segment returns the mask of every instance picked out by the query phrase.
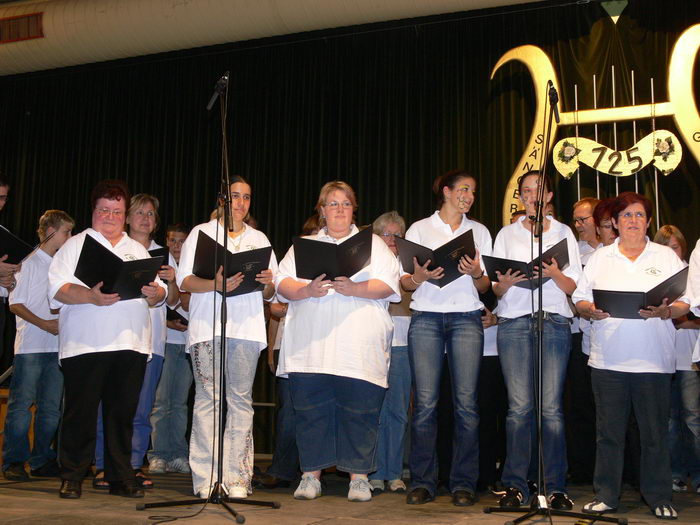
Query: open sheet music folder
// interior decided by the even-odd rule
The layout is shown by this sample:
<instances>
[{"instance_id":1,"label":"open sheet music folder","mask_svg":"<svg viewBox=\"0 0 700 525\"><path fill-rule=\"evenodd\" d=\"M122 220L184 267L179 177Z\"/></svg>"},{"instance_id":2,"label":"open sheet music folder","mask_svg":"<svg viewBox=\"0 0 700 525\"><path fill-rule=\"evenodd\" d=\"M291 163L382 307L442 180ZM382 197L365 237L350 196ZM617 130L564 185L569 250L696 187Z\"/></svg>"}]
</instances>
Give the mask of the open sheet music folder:
<instances>
[{"instance_id":1,"label":"open sheet music folder","mask_svg":"<svg viewBox=\"0 0 700 525\"><path fill-rule=\"evenodd\" d=\"M603 290L593 289L593 297L596 308L608 313L612 317L630 319L640 319L639 310L654 306L659 306L666 297L669 305L678 299L686 290L689 267L685 267L647 292Z\"/></svg>"},{"instance_id":2,"label":"open sheet music folder","mask_svg":"<svg viewBox=\"0 0 700 525\"><path fill-rule=\"evenodd\" d=\"M124 261L89 235L86 235L74 275L86 285L91 288L101 281L103 282L101 289L104 294L118 293L121 301L142 297L141 288L154 281L163 261L163 256L128 261Z\"/></svg>"},{"instance_id":3,"label":"open sheet music folder","mask_svg":"<svg viewBox=\"0 0 700 525\"><path fill-rule=\"evenodd\" d=\"M297 277L312 280L322 274L326 274L325 279L332 280L341 276L349 278L370 264L372 243L372 233L371 228L367 228L338 244L299 237L294 237L293 242Z\"/></svg>"},{"instance_id":4,"label":"open sheet music folder","mask_svg":"<svg viewBox=\"0 0 700 525\"><path fill-rule=\"evenodd\" d=\"M225 250L222 244L218 243L204 232L200 231L198 236L193 269L193 274L204 279L213 280L219 267L224 266L224 257L226 257L226 277L230 277L240 272L243 274L243 281L235 290L225 293L227 297L242 295L263 290L265 285L256 281L256 275L270 267L270 259L272 252L272 246L235 253Z\"/></svg>"},{"instance_id":5,"label":"open sheet music folder","mask_svg":"<svg viewBox=\"0 0 700 525\"><path fill-rule=\"evenodd\" d=\"M537 289L538 285L539 279L533 277L534 267L541 265L539 256L528 263L520 261L513 260L489 256L483 256L484 264L488 275L491 281L498 282L497 271L504 275L510 268L514 274L517 270L522 274L528 277L528 280L519 282L514 285L518 287L532 290ZM559 269L564 270L569 264L568 243L566 237L547 250L542 255L542 260L550 265L552 259L556 259ZM543 284L551 279L547 277L543 277L542 282Z\"/></svg>"},{"instance_id":6,"label":"open sheet music folder","mask_svg":"<svg viewBox=\"0 0 700 525\"><path fill-rule=\"evenodd\" d=\"M428 282L437 286L443 287L463 275L458 270L459 261L465 254L471 258L475 258L476 252L473 236L473 231L471 229L433 250L421 245L397 236L396 242L402 267L405 272L412 273L414 268L413 261L414 256L422 266L429 258L431 262L428 269L432 270L438 267L442 267L445 275L440 279L429 279Z\"/></svg>"},{"instance_id":7,"label":"open sheet music folder","mask_svg":"<svg viewBox=\"0 0 700 525\"><path fill-rule=\"evenodd\" d=\"M8 258L3 262L14 265L19 264L29 255L33 252L36 247L32 246L13 234L3 226L0 225L0 257L8 254Z\"/></svg>"}]
</instances>

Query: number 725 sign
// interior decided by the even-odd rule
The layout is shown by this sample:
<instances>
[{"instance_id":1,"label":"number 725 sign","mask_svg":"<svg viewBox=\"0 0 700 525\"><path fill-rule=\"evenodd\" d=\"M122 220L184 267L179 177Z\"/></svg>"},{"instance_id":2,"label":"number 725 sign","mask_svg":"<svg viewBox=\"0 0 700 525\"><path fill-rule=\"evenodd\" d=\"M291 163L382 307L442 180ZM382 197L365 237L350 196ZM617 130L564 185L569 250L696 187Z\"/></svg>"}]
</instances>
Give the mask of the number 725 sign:
<instances>
[{"instance_id":1,"label":"number 725 sign","mask_svg":"<svg viewBox=\"0 0 700 525\"><path fill-rule=\"evenodd\" d=\"M558 171L567 179L577 172L580 162L598 171L614 176L621 177L633 175L651 163L665 175L670 174L678 165L682 156L682 149L679 141L673 133L665 130L657 130L646 136L631 148L625 151L615 151L588 138L566 138L559 141L553 148L553 161Z\"/></svg>"}]
</instances>

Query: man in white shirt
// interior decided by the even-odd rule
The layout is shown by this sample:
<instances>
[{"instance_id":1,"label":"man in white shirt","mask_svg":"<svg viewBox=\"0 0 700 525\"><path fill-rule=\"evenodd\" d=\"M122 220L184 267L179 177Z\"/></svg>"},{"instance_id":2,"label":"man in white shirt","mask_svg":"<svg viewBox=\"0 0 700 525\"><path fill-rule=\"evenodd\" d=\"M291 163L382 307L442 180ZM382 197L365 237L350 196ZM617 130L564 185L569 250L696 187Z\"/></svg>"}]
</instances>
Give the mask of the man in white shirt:
<instances>
[{"instance_id":1,"label":"man in white shirt","mask_svg":"<svg viewBox=\"0 0 700 525\"><path fill-rule=\"evenodd\" d=\"M593 212L599 200L592 197L587 197L580 200L573 205L573 219L578 238L578 244L582 265L586 264L590 255L599 247L603 245L597 235L595 222L593 216Z\"/></svg>"},{"instance_id":2,"label":"man in white shirt","mask_svg":"<svg viewBox=\"0 0 700 525\"><path fill-rule=\"evenodd\" d=\"M33 476L58 476L55 451L52 445L60 417L60 409L63 387L63 377L58 365L58 315L51 312L48 301L48 270L53 256L70 236L75 221L64 212L50 209L39 219L38 238L45 243L25 260L17 277L17 283L10 295L10 310L17 318L14 365L4 430L3 459L3 476L10 481L24 481L29 479L24 465L28 461ZM32 405L36 406L33 447L30 451L28 434L32 416L30 410Z\"/></svg>"}]
</instances>

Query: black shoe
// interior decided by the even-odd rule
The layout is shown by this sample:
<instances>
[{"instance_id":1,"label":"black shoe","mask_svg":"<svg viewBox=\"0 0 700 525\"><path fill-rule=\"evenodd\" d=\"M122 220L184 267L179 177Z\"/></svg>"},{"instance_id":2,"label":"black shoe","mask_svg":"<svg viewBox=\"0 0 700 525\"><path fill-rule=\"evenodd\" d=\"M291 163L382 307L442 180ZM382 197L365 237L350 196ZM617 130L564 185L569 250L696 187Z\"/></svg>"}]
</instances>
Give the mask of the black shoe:
<instances>
[{"instance_id":1,"label":"black shoe","mask_svg":"<svg viewBox=\"0 0 700 525\"><path fill-rule=\"evenodd\" d=\"M520 507L523 502L523 495L521 491L513 487L509 487L506 491L505 495L499 500L499 506L509 508L516 507Z\"/></svg>"},{"instance_id":2,"label":"black shoe","mask_svg":"<svg viewBox=\"0 0 700 525\"><path fill-rule=\"evenodd\" d=\"M530 496L534 496L538 494L538 487L537 482L530 480L527 481L528 490L530 494Z\"/></svg>"},{"instance_id":3,"label":"black shoe","mask_svg":"<svg viewBox=\"0 0 700 525\"><path fill-rule=\"evenodd\" d=\"M290 487L290 481L279 478L271 474L265 473L253 473L252 484L254 488L262 488L269 489L282 488L286 488Z\"/></svg>"},{"instance_id":4,"label":"black shoe","mask_svg":"<svg viewBox=\"0 0 700 525\"><path fill-rule=\"evenodd\" d=\"M455 490L452 494L452 499L453 505L458 506L469 506L473 505L476 501L476 497L473 493L466 490Z\"/></svg>"},{"instance_id":5,"label":"black shoe","mask_svg":"<svg viewBox=\"0 0 700 525\"><path fill-rule=\"evenodd\" d=\"M40 467L36 469L31 469L31 475L34 477L59 477L60 473L58 465L56 460L51 460Z\"/></svg>"},{"instance_id":6,"label":"black shoe","mask_svg":"<svg viewBox=\"0 0 700 525\"><path fill-rule=\"evenodd\" d=\"M144 498L144 491L140 488L130 485L128 485L123 482L110 482L109 495L115 495L130 498Z\"/></svg>"},{"instance_id":7,"label":"black shoe","mask_svg":"<svg viewBox=\"0 0 700 525\"><path fill-rule=\"evenodd\" d=\"M424 504L433 501L435 498L431 495L427 489L421 487L412 490L407 494L406 503L411 505L420 504Z\"/></svg>"},{"instance_id":8,"label":"black shoe","mask_svg":"<svg viewBox=\"0 0 700 525\"><path fill-rule=\"evenodd\" d=\"M552 509L557 510L572 510L573 508L574 502L570 499L566 493L559 492L555 492L550 495L549 500L549 505Z\"/></svg>"},{"instance_id":9,"label":"black shoe","mask_svg":"<svg viewBox=\"0 0 700 525\"><path fill-rule=\"evenodd\" d=\"M81 497L82 490L81 487L81 481L69 480L63 479L61 487L59 493L59 497L65 499L77 499Z\"/></svg>"},{"instance_id":10,"label":"black shoe","mask_svg":"<svg viewBox=\"0 0 700 525\"><path fill-rule=\"evenodd\" d=\"M30 478L26 471L23 463L11 463L7 469L3 471L4 478L9 481L28 481Z\"/></svg>"}]
</instances>

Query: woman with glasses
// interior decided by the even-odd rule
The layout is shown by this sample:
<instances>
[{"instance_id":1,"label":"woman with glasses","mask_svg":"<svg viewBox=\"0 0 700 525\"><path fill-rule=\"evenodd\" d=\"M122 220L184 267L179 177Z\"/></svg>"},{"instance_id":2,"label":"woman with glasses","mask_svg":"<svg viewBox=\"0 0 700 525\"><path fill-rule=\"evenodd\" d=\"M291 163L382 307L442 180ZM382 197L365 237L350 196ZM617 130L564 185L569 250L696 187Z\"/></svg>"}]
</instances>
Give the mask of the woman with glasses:
<instances>
[{"instance_id":1,"label":"woman with glasses","mask_svg":"<svg viewBox=\"0 0 700 525\"><path fill-rule=\"evenodd\" d=\"M246 498L252 491L253 462L254 458L252 429L253 425L252 388L260 353L267 345L263 300L270 300L275 292L271 281L277 266L274 252L270 256L269 267L257 274L256 281L264 285L264 290L226 297L227 321L225 339L225 392L219 393L219 369L221 337L221 295L218 290L234 291L243 282L243 274L239 272L227 278L223 277L223 267L219 267L214 279L204 279L192 273L200 232L223 245L223 209L220 208L219 217L193 228L182 248L176 281L182 290L191 293L189 305L188 344L195 384L195 397L189 457L194 493L205 499L210 494L214 480L212 473L217 471L216 442L219 438L217 410L225 404L227 411L224 433L223 452L223 486L230 497ZM240 176L234 176L230 187L231 199L231 231L227 231L227 248L232 254L271 246L263 233L246 224L252 198L251 185ZM221 400L220 405L215 405L215 400Z\"/></svg>"},{"instance_id":2,"label":"woman with glasses","mask_svg":"<svg viewBox=\"0 0 700 525\"><path fill-rule=\"evenodd\" d=\"M437 211L432 215L413 224L406 233L406 239L434 249L471 230L477 251L474 260L465 255L458 264L462 276L441 288L427 280L443 278L444 270L440 267L429 270L429 261L421 266L414 260L414 268L404 268L401 283L405 290L414 291L410 306L413 311L408 334L408 347L414 393L410 456L411 490L407 496L407 504L423 504L435 499L437 488L436 444L437 440L437 410L444 357L446 352L451 381L454 411L453 448L449 486L454 504L460 506L472 505L476 500L476 487L478 476L478 420L477 395L479 371L483 350L482 303L478 296L490 287L490 282L481 265L480 254L491 255L491 237L486 227L466 216L475 201L477 181L475 177L463 170L455 170L438 177L432 186L437 199Z\"/></svg>"},{"instance_id":3,"label":"woman with glasses","mask_svg":"<svg viewBox=\"0 0 700 525\"><path fill-rule=\"evenodd\" d=\"M148 449L151 433L150 416L154 401L155 393L163 367L166 327L166 307L165 303L155 308L150 308L152 348L151 358L147 363L138 405L133 424L133 430L131 464L134 470L137 485L145 489L153 488L153 481L145 475L142 469L144 458ZM157 197L142 193L131 197L130 204L126 219L127 232L130 238L138 242L148 250L163 248L152 239L159 224L158 208L159 202ZM96 470L93 487L99 489L109 489L109 483L104 478L104 439L101 410L98 417L97 440L95 454L95 466ZM175 282L175 269L168 265L166 260L158 275L168 287L168 304L175 305L179 299L179 291Z\"/></svg>"},{"instance_id":4,"label":"woman with glasses","mask_svg":"<svg viewBox=\"0 0 700 525\"><path fill-rule=\"evenodd\" d=\"M375 457L380 412L386 389L393 326L387 308L388 301L399 301L398 264L395 256L379 236L373 235L370 264L355 274L330 280L323 273L312 280L298 278L294 250L290 248L281 263L276 282L278 298L289 304L279 358L278 375L288 375L296 420L296 435L302 473L302 479L294 494L296 499L314 499L321 496L320 474L323 469L332 466L351 475L348 496L349 501L367 501L371 499L371 487L366 476L376 470ZM316 207L321 228L317 234L305 237L318 241L338 244L359 233L353 216L358 204L353 190L346 182L334 181L326 184L321 189Z\"/></svg>"},{"instance_id":5,"label":"woman with glasses","mask_svg":"<svg viewBox=\"0 0 700 525\"><path fill-rule=\"evenodd\" d=\"M493 253L496 257L528 262L536 258L539 252L538 242L542 242L543 252L563 240L567 239L569 266L561 269L554 258L550 264L543 263L541 270L544 278L550 278L542 285L542 308L545 314L542 351L542 432L546 487L544 488L552 508L562 510L572 509L573 505L566 492L567 463L563 409L563 392L571 345L570 321L573 316L567 296L573 292L581 272L581 265L576 240L570 228L551 217L544 217L542 238L535 236L535 225L531 219L536 215L537 197L543 180L543 205L550 203L554 195L548 178L540 179L540 173L532 170L518 180L520 199L526 211L525 216L514 223L503 228L496 237ZM508 412L506 420L507 452L502 478L507 493L498 501L501 507L516 507L529 503L528 473L537 471L537 448L532 441L535 437L535 392L534 371L536 367L538 291L514 285L528 278L519 272L508 270L505 274L497 273L498 281L494 283L494 291L499 298L498 309L498 352L508 395Z\"/></svg>"},{"instance_id":6,"label":"woman with glasses","mask_svg":"<svg viewBox=\"0 0 700 525\"><path fill-rule=\"evenodd\" d=\"M405 439L411 388L411 376L408 355L408 329L410 322L410 307L411 293L401 289L401 303L389 303L389 311L394 325L388 381L388 386L380 414L379 435L377 449L377 470L368 477L374 493L381 493L386 486L392 492L405 491L406 487L402 479ZM403 237L406 229L404 219L395 210L380 215L372 224L373 232L381 237L394 255L399 256L395 237Z\"/></svg>"},{"instance_id":7,"label":"woman with glasses","mask_svg":"<svg viewBox=\"0 0 700 525\"><path fill-rule=\"evenodd\" d=\"M594 480L595 499L583 506L584 513L615 512L619 502L624 461L625 438L630 411L634 411L640 431L641 450L640 487L642 496L657 519L677 519L677 513L671 504L672 488L668 441L668 425L670 410L671 376L675 371L676 357L674 347L675 330L671 319L687 314L688 306L685 298L639 310L639 319L613 318L594 304L592 290L647 291L684 268L682 261L669 247L650 242L645 234L651 222L652 203L645 197L634 192L623 192L615 200L610 213L620 237L612 244L596 251L586 266L573 298L579 312L593 320L590 331L591 349L589 363L596 406L597 425L597 444Z\"/></svg>"},{"instance_id":8,"label":"woman with glasses","mask_svg":"<svg viewBox=\"0 0 700 525\"><path fill-rule=\"evenodd\" d=\"M614 198L607 198L600 201L599 202L594 209L593 216L595 222L597 235L600 239L603 246L608 246L614 242L617 237L617 232L613 225L610 214L610 210L615 200Z\"/></svg>"},{"instance_id":9,"label":"woman with glasses","mask_svg":"<svg viewBox=\"0 0 700 525\"><path fill-rule=\"evenodd\" d=\"M145 247L124 232L128 191L123 181L107 180L99 183L92 191L92 226L68 240L54 257L49 270L49 296L52 308L59 308L59 357L64 377L64 405L59 444L59 456L62 484L59 495L63 498L80 498L82 480L92 462L95 446L98 407L101 401L105 434L105 478L109 483L110 494L128 497L143 497L143 491L136 486L134 472L130 462L133 424L147 360L151 350L151 325L149 308L162 303L166 296L166 288L159 278L142 288L143 298L121 300L117 293L106 294L101 291L102 282L89 289L74 275L85 239L89 236L122 260L142 259L151 257Z\"/></svg>"}]
</instances>

